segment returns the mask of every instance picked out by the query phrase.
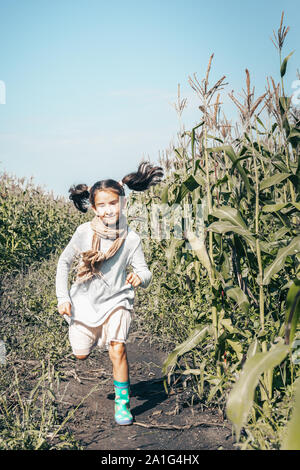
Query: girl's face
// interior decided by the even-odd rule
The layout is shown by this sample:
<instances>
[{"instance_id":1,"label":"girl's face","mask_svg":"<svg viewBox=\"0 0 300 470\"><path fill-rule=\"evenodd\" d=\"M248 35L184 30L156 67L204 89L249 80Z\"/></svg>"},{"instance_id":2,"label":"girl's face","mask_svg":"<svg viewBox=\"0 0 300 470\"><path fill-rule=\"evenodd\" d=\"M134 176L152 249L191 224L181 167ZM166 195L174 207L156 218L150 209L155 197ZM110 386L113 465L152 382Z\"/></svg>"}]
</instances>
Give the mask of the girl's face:
<instances>
[{"instance_id":1,"label":"girl's face","mask_svg":"<svg viewBox=\"0 0 300 470\"><path fill-rule=\"evenodd\" d=\"M114 225L116 224L123 209L126 205L126 197L117 195L116 193L108 190L98 190L95 195L94 202L95 205L91 207L95 213L95 214L99 216L105 225Z\"/></svg>"}]
</instances>

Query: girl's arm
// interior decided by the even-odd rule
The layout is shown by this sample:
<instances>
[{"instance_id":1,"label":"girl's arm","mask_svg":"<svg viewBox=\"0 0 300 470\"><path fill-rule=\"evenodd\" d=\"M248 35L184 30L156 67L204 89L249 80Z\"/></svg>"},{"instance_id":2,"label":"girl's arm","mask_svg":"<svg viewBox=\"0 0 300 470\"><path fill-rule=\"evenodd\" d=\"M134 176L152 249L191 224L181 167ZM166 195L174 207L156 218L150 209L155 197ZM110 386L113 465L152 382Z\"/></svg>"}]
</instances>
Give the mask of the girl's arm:
<instances>
[{"instance_id":1,"label":"girl's arm","mask_svg":"<svg viewBox=\"0 0 300 470\"><path fill-rule=\"evenodd\" d=\"M152 278L152 274L147 265L145 261L142 244L140 239L138 244L131 256L130 262L129 263L133 268L134 273L136 273L140 278L142 282L140 285L141 287L146 288L150 283Z\"/></svg>"},{"instance_id":2,"label":"girl's arm","mask_svg":"<svg viewBox=\"0 0 300 470\"><path fill-rule=\"evenodd\" d=\"M76 255L80 253L79 233L77 228L70 241L61 254L58 261L56 275L56 294L58 302L58 306L66 302L72 302L69 295L68 284L68 277L71 265Z\"/></svg>"}]
</instances>

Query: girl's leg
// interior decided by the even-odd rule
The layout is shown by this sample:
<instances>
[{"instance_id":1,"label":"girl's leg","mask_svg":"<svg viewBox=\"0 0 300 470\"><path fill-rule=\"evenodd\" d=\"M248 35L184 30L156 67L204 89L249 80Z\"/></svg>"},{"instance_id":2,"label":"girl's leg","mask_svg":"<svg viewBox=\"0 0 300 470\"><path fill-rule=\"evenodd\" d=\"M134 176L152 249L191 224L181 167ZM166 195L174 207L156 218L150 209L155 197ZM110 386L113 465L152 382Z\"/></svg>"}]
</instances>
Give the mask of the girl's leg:
<instances>
[{"instance_id":1,"label":"girl's leg","mask_svg":"<svg viewBox=\"0 0 300 470\"><path fill-rule=\"evenodd\" d=\"M112 362L113 370L113 374L114 380L121 382L127 382L129 379L129 368L126 349L126 345L121 342L111 341L109 349L109 355Z\"/></svg>"},{"instance_id":2,"label":"girl's leg","mask_svg":"<svg viewBox=\"0 0 300 470\"><path fill-rule=\"evenodd\" d=\"M132 424L133 418L130 409L130 392L129 371L129 367L127 358L126 347L124 343L114 341L110 341L109 354L113 367L113 371L115 394L115 420L117 424L124 425Z\"/></svg>"},{"instance_id":3,"label":"girl's leg","mask_svg":"<svg viewBox=\"0 0 300 470\"><path fill-rule=\"evenodd\" d=\"M89 354L85 355L76 355L75 353L75 356L77 359L84 360L88 358Z\"/></svg>"},{"instance_id":4,"label":"girl's leg","mask_svg":"<svg viewBox=\"0 0 300 470\"><path fill-rule=\"evenodd\" d=\"M83 360L87 358L90 354L92 349L95 342L95 331L94 333L95 328L91 328L79 322L74 321L69 327L69 338L71 345L73 353L77 359Z\"/></svg>"}]
</instances>

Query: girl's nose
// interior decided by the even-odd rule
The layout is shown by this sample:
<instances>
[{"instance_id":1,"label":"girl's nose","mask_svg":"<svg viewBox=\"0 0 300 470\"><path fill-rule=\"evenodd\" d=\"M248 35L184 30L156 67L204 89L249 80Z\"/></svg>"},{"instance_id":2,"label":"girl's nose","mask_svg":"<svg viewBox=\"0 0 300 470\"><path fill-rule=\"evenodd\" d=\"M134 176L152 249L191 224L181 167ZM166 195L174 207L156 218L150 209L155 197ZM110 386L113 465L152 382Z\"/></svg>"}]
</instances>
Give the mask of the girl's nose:
<instances>
[{"instance_id":1,"label":"girl's nose","mask_svg":"<svg viewBox=\"0 0 300 470\"><path fill-rule=\"evenodd\" d=\"M109 210L109 209L105 211L105 216L109 216L108 217L115 215L115 211L113 210Z\"/></svg>"}]
</instances>

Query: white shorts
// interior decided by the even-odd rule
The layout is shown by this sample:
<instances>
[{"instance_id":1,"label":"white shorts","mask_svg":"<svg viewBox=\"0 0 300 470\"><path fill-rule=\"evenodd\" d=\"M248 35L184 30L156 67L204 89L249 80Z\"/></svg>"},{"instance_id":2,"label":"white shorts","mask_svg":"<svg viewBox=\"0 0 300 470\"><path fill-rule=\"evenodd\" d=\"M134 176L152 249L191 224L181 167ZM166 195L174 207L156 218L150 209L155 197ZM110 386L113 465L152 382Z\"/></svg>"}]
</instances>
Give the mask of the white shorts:
<instances>
[{"instance_id":1,"label":"white shorts","mask_svg":"<svg viewBox=\"0 0 300 470\"><path fill-rule=\"evenodd\" d=\"M96 327L90 327L78 321L74 320L69 327L69 338L74 355L88 355L94 347L104 348L108 349L111 341L114 341L126 343L128 337L131 321L131 314L126 308L121 306L114 309L104 323Z\"/></svg>"}]
</instances>

